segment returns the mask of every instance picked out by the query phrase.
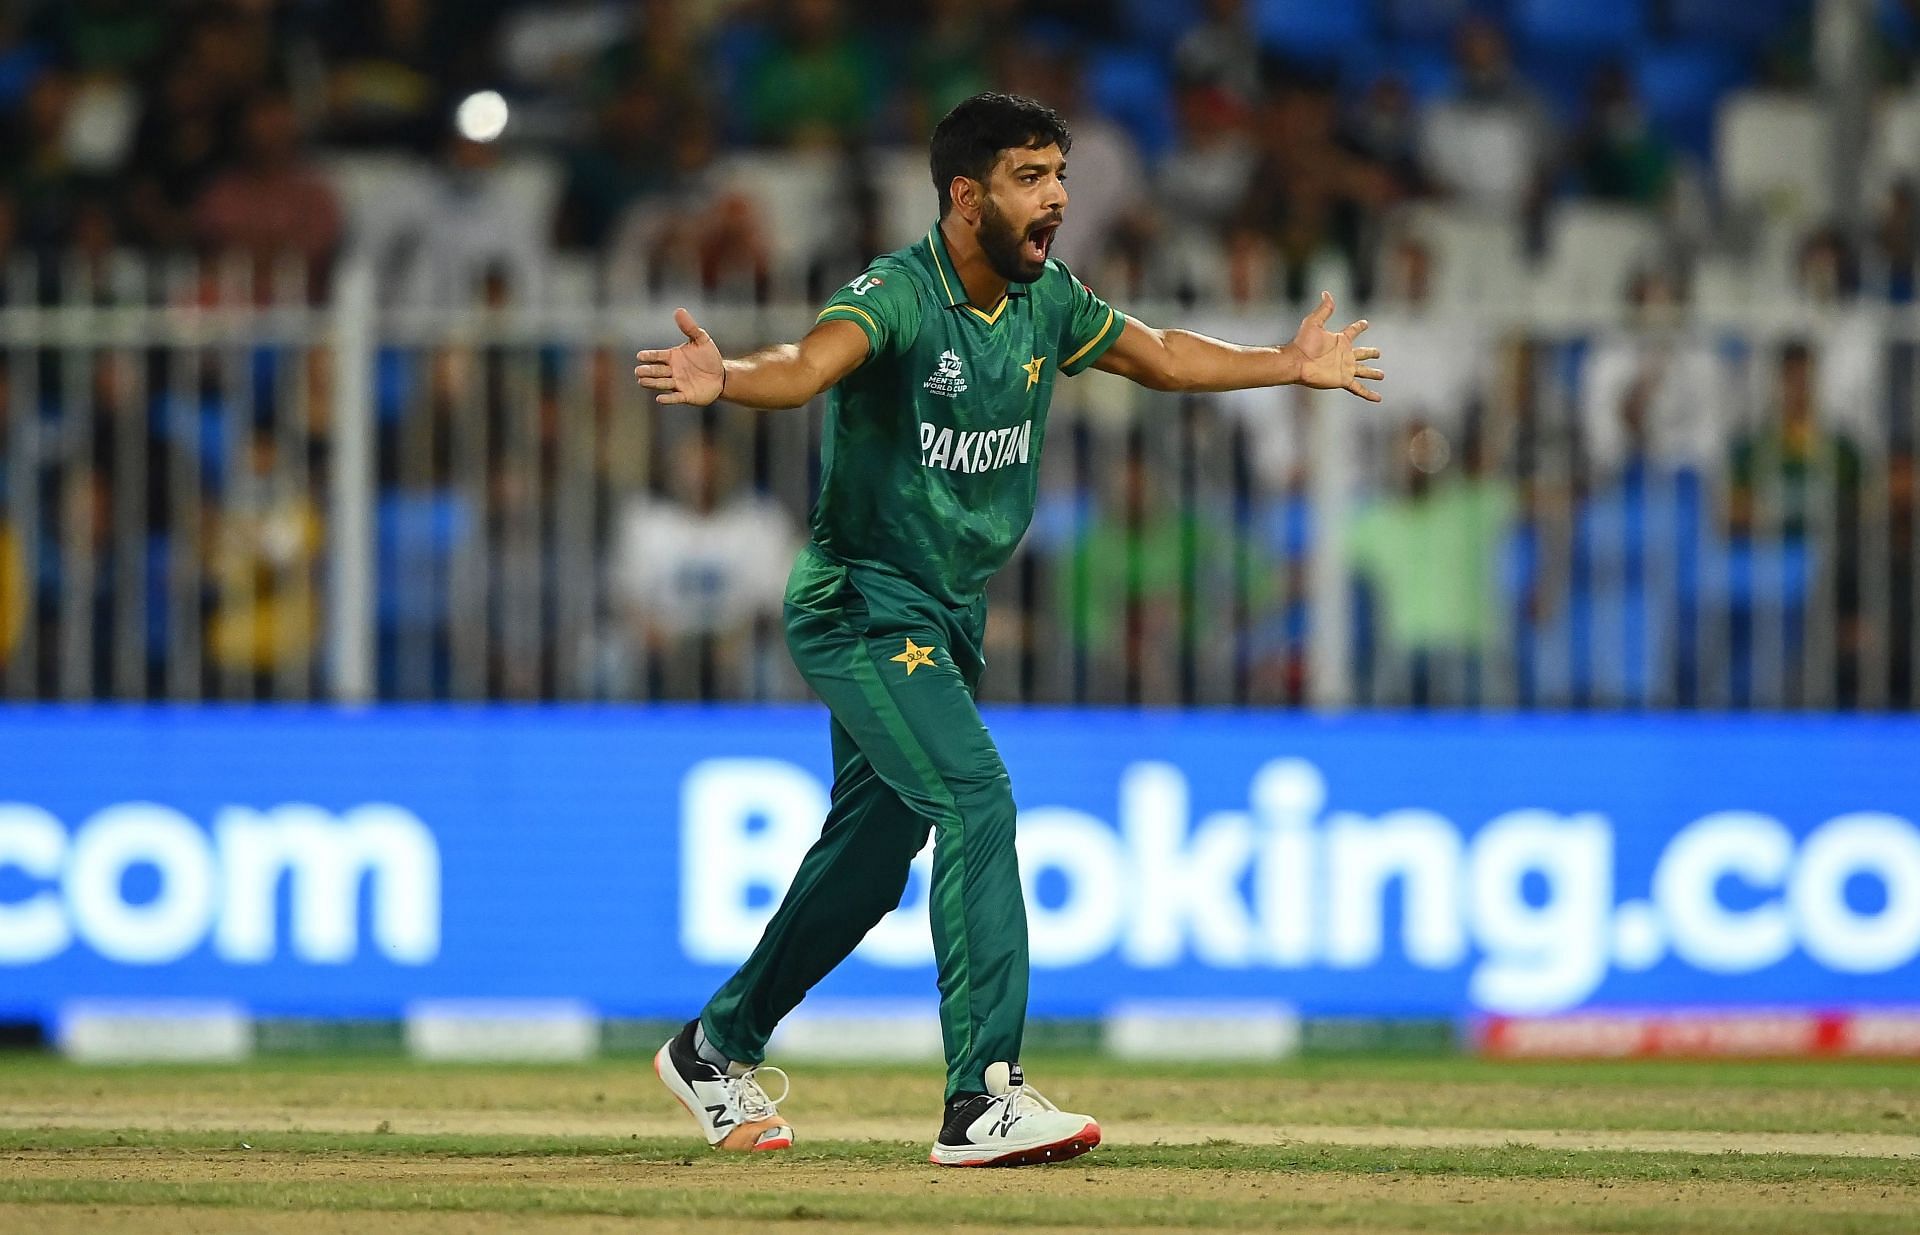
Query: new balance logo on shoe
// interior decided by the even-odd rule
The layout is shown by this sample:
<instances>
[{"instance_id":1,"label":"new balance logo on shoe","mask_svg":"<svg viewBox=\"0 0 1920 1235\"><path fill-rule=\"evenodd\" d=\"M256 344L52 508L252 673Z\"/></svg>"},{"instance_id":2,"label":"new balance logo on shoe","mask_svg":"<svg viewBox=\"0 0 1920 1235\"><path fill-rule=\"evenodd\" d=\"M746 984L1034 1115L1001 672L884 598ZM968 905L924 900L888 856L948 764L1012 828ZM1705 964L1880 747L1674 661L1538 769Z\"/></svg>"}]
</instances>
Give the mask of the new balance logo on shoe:
<instances>
[{"instance_id":1,"label":"new balance logo on shoe","mask_svg":"<svg viewBox=\"0 0 1920 1235\"><path fill-rule=\"evenodd\" d=\"M986 1069L985 1081L989 1093L953 1103L947 1122L928 1157L932 1164L954 1166L1018 1166L1065 1160L1082 1155L1098 1145L1102 1137L1097 1122L1087 1116L1063 1111L1026 1084L1017 1065L995 1064Z\"/></svg>"},{"instance_id":2,"label":"new balance logo on shoe","mask_svg":"<svg viewBox=\"0 0 1920 1235\"><path fill-rule=\"evenodd\" d=\"M763 1151L789 1148L793 1143L793 1129L779 1114L776 1103L786 1097L786 1076L780 1069L731 1065L723 1070L699 1058L694 1046L694 1023L661 1047L654 1057L655 1072L672 1095L697 1122L710 1146L725 1151ZM760 1086L760 1073L777 1076L783 1081L779 1099L770 1095Z\"/></svg>"}]
</instances>

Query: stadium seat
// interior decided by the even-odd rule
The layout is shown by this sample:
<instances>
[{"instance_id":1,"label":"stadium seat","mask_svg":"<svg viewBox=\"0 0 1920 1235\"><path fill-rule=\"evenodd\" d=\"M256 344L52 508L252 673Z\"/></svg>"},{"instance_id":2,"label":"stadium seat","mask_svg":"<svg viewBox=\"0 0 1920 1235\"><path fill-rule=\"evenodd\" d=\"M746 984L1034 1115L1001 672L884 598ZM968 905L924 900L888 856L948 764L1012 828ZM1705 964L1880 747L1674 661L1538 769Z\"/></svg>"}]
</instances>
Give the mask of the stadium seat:
<instances>
[{"instance_id":1,"label":"stadium seat","mask_svg":"<svg viewBox=\"0 0 1920 1235\"><path fill-rule=\"evenodd\" d=\"M1692 263L1692 302L1703 319L1751 322L1756 307L1775 308L1795 302L1798 296L1793 286L1793 262L1804 234L1801 225L1791 222L1766 223L1739 248L1703 254Z\"/></svg>"},{"instance_id":2,"label":"stadium seat","mask_svg":"<svg viewBox=\"0 0 1920 1235\"><path fill-rule=\"evenodd\" d=\"M358 252L379 257L388 254L399 240L399 234L416 216L429 191L427 173L419 160L396 154L368 153L343 153L325 157L320 168L339 199L346 222L349 242Z\"/></svg>"},{"instance_id":3,"label":"stadium seat","mask_svg":"<svg viewBox=\"0 0 1920 1235\"><path fill-rule=\"evenodd\" d=\"M1393 38L1400 40L1435 39L1445 40L1476 7L1472 0L1375 0L1379 19Z\"/></svg>"},{"instance_id":4,"label":"stadium seat","mask_svg":"<svg viewBox=\"0 0 1920 1235\"><path fill-rule=\"evenodd\" d=\"M1458 84L1458 73L1452 53L1443 42L1408 42L1356 46L1348 49L1342 57L1341 83L1344 89L1351 95L1361 94L1382 78L1395 75L1405 84L1419 105L1431 104L1454 93Z\"/></svg>"},{"instance_id":5,"label":"stadium seat","mask_svg":"<svg viewBox=\"0 0 1920 1235\"><path fill-rule=\"evenodd\" d=\"M1195 0L1123 0L1122 9L1124 22L1133 42L1139 45L1163 49L1170 48L1182 34L1199 20L1202 14L1202 6Z\"/></svg>"},{"instance_id":6,"label":"stadium seat","mask_svg":"<svg viewBox=\"0 0 1920 1235\"><path fill-rule=\"evenodd\" d=\"M1535 277L1533 304L1536 315L1546 318L1589 319L1596 310L1605 311L1620 304L1632 274L1646 262L1660 259L1663 243L1662 230L1650 213L1639 208L1570 201L1555 204L1548 223L1547 254Z\"/></svg>"},{"instance_id":7,"label":"stadium seat","mask_svg":"<svg viewBox=\"0 0 1920 1235\"><path fill-rule=\"evenodd\" d=\"M1716 169L1723 199L1736 209L1757 209L1771 216L1814 221L1828 216L1832 206L1832 169L1822 157L1808 158L1808 151L1821 152L1830 148L1831 127L1824 111L1811 96L1747 90L1726 97L1719 108L1716 133Z\"/></svg>"},{"instance_id":8,"label":"stadium seat","mask_svg":"<svg viewBox=\"0 0 1920 1235\"><path fill-rule=\"evenodd\" d=\"M1519 229L1511 217L1454 205L1421 203L1401 207L1390 226L1393 231L1419 238L1429 249L1433 259L1432 299L1437 307L1483 308L1493 312L1519 304L1524 296L1525 265Z\"/></svg>"},{"instance_id":9,"label":"stadium seat","mask_svg":"<svg viewBox=\"0 0 1920 1235\"><path fill-rule=\"evenodd\" d=\"M1744 62L1737 52L1722 45L1699 43L1644 45L1634 52L1631 71L1650 118L1667 138L1695 154L1705 155L1710 151L1715 107L1722 96L1741 81L1746 71Z\"/></svg>"},{"instance_id":10,"label":"stadium seat","mask_svg":"<svg viewBox=\"0 0 1920 1235\"><path fill-rule=\"evenodd\" d=\"M844 166L838 154L825 151L798 151L790 152L739 152L726 157L718 179L727 189L754 203L763 223L777 276L790 276L803 272L807 262L834 237L835 230L843 225Z\"/></svg>"},{"instance_id":11,"label":"stadium seat","mask_svg":"<svg viewBox=\"0 0 1920 1235\"><path fill-rule=\"evenodd\" d=\"M550 304L596 304L600 293L600 263L586 254L557 251L549 256L547 264L546 294Z\"/></svg>"},{"instance_id":12,"label":"stadium seat","mask_svg":"<svg viewBox=\"0 0 1920 1235\"><path fill-rule=\"evenodd\" d=\"M1515 31L1523 40L1531 43L1589 48L1625 46L1640 37L1647 29L1645 0L1514 0L1512 14Z\"/></svg>"},{"instance_id":13,"label":"stadium seat","mask_svg":"<svg viewBox=\"0 0 1920 1235\"><path fill-rule=\"evenodd\" d=\"M1667 33L1681 38L1757 44L1779 36L1791 23L1806 14L1810 0L1666 0Z\"/></svg>"},{"instance_id":14,"label":"stadium seat","mask_svg":"<svg viewBox=\"0 0 1920 1235\"><path fill-rule=\"evenodd\" d=\"M503 160L495 172L505 190L516 199L521 210L536 222L534 230L537 235L550 237L565 186L565 171L559 160L548 155L520 153Z\"/></svg>"},{"instance_id":15,"label":"stadium seat","mask_svg":"<svg viewBox=\"0 0 1920 1235\"><path fill-rule=\"evenodd\" d=\"M1576 129L1586 119L1593 82L1603 67L1619 58L1617 50L1600 44L1569 43L1531 44L1520 53L1520 62L1526 79L1541 94L1559 122L1570 130Z\"/></svg>"},{"instance_id":16,"label":"stadium seat","mask_svg":"<svg viewBox=\"0 0 1920 1235\"><path fill-rule=\"evenodd\" d=\"M382 583L379 593L380 620L384 626L430 627L444 615L447 594L439 581L454 553L474 534L474 521L464 496L439 490L429 492L389 492L379 498L376 526L378 567Z\"/></svg>"},{"instance_id":17,"label":"stadium seat","mask_svg":"<svg viewBox=\"0 0 1920 1235\"><path fill-rule=\"evenodd\" d=\"M1370 38L1369 6L1356 3L1325 2L1321 0L1256 0L1255 26L1263 45L1284 55L1320 52L1341 48Z\"/></svg>"},{"instance_id":18,"label":"stadium seat","mask_svg":"<svg viewBox=\"0 0 1920 1235\"><path fill-rule=\"evenodd\" d=\"M881 243L890 250L911 245L927 232L937 213L937 197L931 180L928 155L924 148L904 147L876 152L872 162L880 209Z\"/></svg>"},{"instance_id":19,"label":"stadium seat","mask_svg":"<svg viewBox=\"0 0 1920 1235\"><path fill-rule=\"evenodd\" d=\"M1108 51L1097 54L1087 68L1087 85L1096 109L1125 126L1150 160L1170 147L1175 137L1168 71L1163 57L1152 52Z\"/></svg>"},{"instance_id":20,"label":"stadium seat","mask_svg":"<svg viewBox=\"0 0 1920 1235\"><path fill-rule=\"evenodd\" d=\"M1876 115L1869 159L1868 186L1877 193L1893 181L1902 178L1920 178L1920 88L1901 95L1891 96L1882 103Z\"/></svg>"},{"instance_id":21,"label":"stadium seat","mask_svg":"<svg viewBox=\"0 0 1920 1235\"><path fill-rule=\"evenodd\" d=\"M1531 189L1538 153L1533 126L1524 112L1517 108L1443 103L1428 108L1421 120L1421 161L1437 183L1477 207L1514 213L1522 207Z\"/></svg>"}]
</instances>

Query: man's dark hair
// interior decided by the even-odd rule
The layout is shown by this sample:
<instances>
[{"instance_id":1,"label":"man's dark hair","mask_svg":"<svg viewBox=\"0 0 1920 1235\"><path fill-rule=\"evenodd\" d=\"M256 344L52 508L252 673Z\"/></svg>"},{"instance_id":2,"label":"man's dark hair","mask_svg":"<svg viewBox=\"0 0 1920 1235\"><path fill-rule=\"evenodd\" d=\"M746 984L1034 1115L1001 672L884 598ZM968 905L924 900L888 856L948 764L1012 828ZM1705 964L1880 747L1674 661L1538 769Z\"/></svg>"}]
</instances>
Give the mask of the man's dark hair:
<instances>
[{"instance_id":1,"label":"man's dark hair","mask_svg":"<svg viewBox=\"0 0 1920 1235\"><path fill-rule=\"evenodd\" d=\"M1066 123L1056 111L1033 99L991 91L975 95L959 103L939 122L932 136L930 158L932 176L939 199L939 213L943 218L951 206L950 187L954 176L965 176L984 183L1003 149L1037 149L1057 144L1064 155L1070 148L1071 138Z\"/></svg>"}]
</instances>

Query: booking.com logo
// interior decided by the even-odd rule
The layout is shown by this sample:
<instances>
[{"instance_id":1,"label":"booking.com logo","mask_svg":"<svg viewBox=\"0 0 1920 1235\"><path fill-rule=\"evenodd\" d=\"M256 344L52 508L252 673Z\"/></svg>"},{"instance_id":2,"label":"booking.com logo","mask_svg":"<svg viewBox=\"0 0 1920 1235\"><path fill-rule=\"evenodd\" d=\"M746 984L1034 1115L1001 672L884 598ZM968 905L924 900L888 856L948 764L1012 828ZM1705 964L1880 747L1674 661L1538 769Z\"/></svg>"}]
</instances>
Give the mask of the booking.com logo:
<instances>
[{"instance_id":1,"label":"booking.com logo","mask_svg":"<svg viewBox=\"0 0 1920 1235\"><path fill-rule=\"evenodd\" d=\"M372 802L337 814L313 805L288 804L265 810L228 806L217 811L210 831L172 807L152 802L121 802L92 813L70 831L56 816L35 804L0 802L0 967L46 962L78 944L113 962L136 965L168 965L207 945L223 962L264 964L283 952L310 964L345 964L358 956L363 888L370 903L370 932L375 950L396 964L425 965L439 954L441 925L441 870L439 850L430 830L412 813L395 805ZM285 940L279 934L283 887L287 907Z\"/></svg>"},{"instance_id":2,"label":"booking.com logo","mask_svg":"<svg viewBox=\"0 0 1920 1235\"><path fill-rule=\"evenodd\" d=\"M1282 757L1260 767L1248 787L1249 808L1192 817L1187 774L1169 762L1134 762L1119 777L1116 820L1058 805L1022 810L1018 838L1035 968L1067 968L1116 954L1130 966L1151 971L1193 962L1218 969L1367 969L1394 947L1415 967L1443 972L1468 965L1469 999L1483 1010L1520 1014L1578 1006L1614 971L1642 971L1673 958L1705 974L1736 975L1767 969L1799 951L1833 972L1868 975L1898 969L1920 955L1920 826L1895 814L1862 811L1830 818L1797 839L1779 819L1754 811L1722 811L1689 821L1666 841L1643 897L1616 887L1615 830L1607 815L1515 808L1471 830L1431 809L1404 809L1373 816L1329 809L1327 780L1311 761ZM712 759L695 766L681 784L681 941L692 960L729 965L747 956L826 811L827 789L807 770L778 759ZM879 966L919 966L932 960L924 903L932 846L922 852L908 901L869 935L858 955ZM1398 897L1399 938L1389 940L1389 897Z\"/></svg>"}]
</instances>

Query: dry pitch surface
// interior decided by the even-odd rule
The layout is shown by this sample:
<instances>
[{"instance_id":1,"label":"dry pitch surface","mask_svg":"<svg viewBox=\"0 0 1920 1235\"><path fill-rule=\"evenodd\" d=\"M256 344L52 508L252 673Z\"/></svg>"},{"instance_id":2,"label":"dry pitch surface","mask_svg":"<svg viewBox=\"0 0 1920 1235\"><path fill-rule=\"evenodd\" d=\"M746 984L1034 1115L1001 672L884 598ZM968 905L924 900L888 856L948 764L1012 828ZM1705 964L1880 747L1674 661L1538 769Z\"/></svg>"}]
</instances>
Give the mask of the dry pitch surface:
<instances>
[{"instance_id":1,"label":"dry pitch surface","mask_svg":"<svg viewBox=\"0 0 1920 1235\"><path fill-rule=\"evenodd\" d=\"M1030 1074L1057 1102L1101 1117L1109 1143L1076 1162L1018 1171L943 1171L924 1164L940 1086L937 1068L890 1068L877 1072L798 1064L788 1111L802 1140L793 1152L741 1161L707 1152L641 1060L546 1068L429 1066L379 1059L338 1059L216 1068L83 1068L26 1056L0 1060L0 1232L532 1232L541 1233L810 1230L1117 1231L1179 1227L1288 1231L1901 1233L1920 1231L1920 1067L1895 1063L1503 1065L1461 1060L1315 1060L1268 1068L1127 1068L1080 1058L1031 1059Z\"/></svg>"}]
</instances>

